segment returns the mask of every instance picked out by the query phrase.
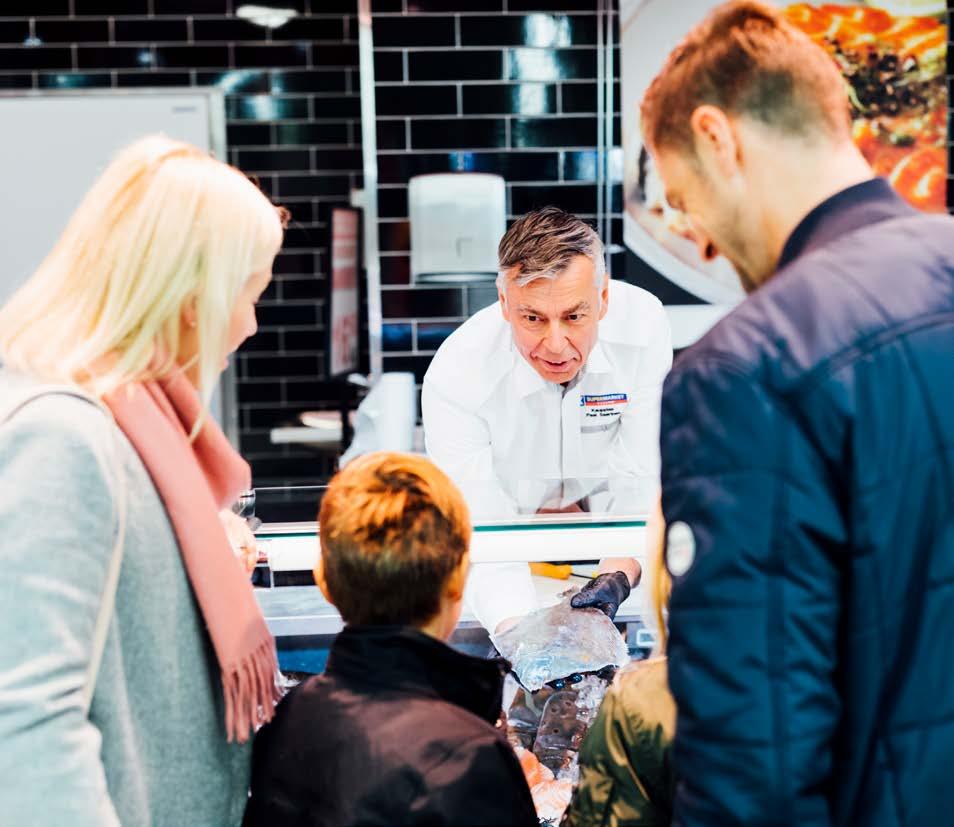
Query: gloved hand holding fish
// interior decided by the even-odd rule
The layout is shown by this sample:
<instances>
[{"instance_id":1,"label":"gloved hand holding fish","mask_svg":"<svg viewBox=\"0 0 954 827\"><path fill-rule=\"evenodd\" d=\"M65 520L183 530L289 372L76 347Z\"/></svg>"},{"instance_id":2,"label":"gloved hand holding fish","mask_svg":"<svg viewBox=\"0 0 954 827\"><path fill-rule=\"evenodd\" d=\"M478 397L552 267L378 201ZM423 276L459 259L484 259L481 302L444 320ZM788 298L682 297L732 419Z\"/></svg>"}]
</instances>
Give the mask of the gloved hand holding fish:
<instances>
[{"instance_id":1,"label":"gloved hand holding fish","mask_svg":"<svg viewBox=\"0 0 954 827\"><path fill-rule=\"evenodd\" d=\"M519 623L500 634L492 636L493 642L503 657L510 661L513 670L520 683L529 691L534 691L553 681L600 670L608 666L620 666L629 661L627 646L612 621L600 609L574 609L570 602L580 590L572 589L563 593L558 604L533 612L522 619Z\"/></svg>"},{"instance_id":2,"label":"gloved hand holding fish","mask_svg":"<svg viewBox=\"0 0 954 827\"><path fill-rule=\"evenodd\" d=\"M629 577L623 571L614 571L597 575L584 586L571 600L571 606L575 609L590 607L597 608L612 620L615 616L620 606L630 596L631 588Z\"/></svg>"}]
</instances>

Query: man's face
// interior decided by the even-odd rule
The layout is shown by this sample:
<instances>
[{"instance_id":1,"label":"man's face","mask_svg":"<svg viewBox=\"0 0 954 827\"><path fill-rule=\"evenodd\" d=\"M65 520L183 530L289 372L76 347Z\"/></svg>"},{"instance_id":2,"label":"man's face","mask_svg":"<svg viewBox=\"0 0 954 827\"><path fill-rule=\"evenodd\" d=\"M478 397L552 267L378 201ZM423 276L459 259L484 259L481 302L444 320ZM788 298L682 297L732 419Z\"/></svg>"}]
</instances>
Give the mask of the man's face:
<instances>
[{"instance_id":1,"label":"man's face","mask_svg":"<svg viewBox=\"0 0 954 827\"><path fill-rule=\"evenodd\" d=\"M760 237L756 195L746 191L739 178L730 179L724 167L712 162L705 156L692 156L687 152L668 148L658 150L654 155L656 166L665 187L667 202L686 216L703 261L709 261L722 254L734 266L746 291L751 292L772 273L774 262Z\"/></svg>"},{"instance_id":2,"label":"man's face","mask_svg":"<svg viewBox=\"0 0 954 827\"><path fill-rule=\"evenodd\" d=\"M541 278L520 287L508 280L500 296L503 316L509 322L518 351L544 380L560 384L570 382L584 365L597 340L599 323L608 309L608 280L604 277L602 289L596 285L594 264L587 256L579 255L572 259L566 270L552 280Z\"/></svg>"}]
</instances>

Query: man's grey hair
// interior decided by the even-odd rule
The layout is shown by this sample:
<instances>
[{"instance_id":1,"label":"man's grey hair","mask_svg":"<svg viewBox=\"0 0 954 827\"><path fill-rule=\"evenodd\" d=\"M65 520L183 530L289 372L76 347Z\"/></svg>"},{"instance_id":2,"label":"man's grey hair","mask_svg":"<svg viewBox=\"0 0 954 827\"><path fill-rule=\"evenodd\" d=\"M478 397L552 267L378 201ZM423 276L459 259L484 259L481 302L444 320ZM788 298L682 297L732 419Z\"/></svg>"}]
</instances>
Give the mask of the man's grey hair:
<instances>
[{"instance_id":1,"label":"man's grey hair","mask_svg":"<svg viewBox=\"0 0 954 827\"><path fill-rule=\"evenodd\" d=\"M583 254L593 262L596 287L603 287L606 270L603 244L595 230L584 221L556 207L546 207L528 213L516 221L504 235L498 247L498 276L496 282L498 289L503 290L514 267L519 268L509 282L521 287L539 279L556 279L566 270L573 258Z\"/></svg>"}]
</instances>

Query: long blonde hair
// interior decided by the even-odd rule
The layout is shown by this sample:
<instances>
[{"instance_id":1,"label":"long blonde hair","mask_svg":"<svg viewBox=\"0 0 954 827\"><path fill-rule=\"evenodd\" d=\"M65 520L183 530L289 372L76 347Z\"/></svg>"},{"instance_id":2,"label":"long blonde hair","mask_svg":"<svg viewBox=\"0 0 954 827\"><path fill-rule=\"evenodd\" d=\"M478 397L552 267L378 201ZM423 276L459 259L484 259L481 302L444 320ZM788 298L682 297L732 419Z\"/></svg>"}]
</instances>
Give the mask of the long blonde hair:
<instances>
[{"instance_id":1,"label":"long blonde hair","mask_svg":"<svg viewBox=\"0 0 954 827\"><path fill-rule=\"evenodd\" d=\"M233 305L248 276L269 267L282 239L283 214L240 172L191 145L156 135L138 140L120 152L93 185L72 216L58 241L33 275L0 310L0 356L7 367L47 381L78 384L100 398L125 383L169 375L173 370L197 367L198 389L207 406L221 370ZM181 313L186 302L194 302L199 352L186 364L181 364Z\"/></svg>"},{"instance_id":2,"label":"long blonde hair","mask_svg":"<svg viewBox=\"0 0 954 827\"><path fill-rule=\"evenodd\" d=\"M657 500L656 504L647 521L647 556L650 566L649 579L650 595L658 627L658 654L664 654L668 637L666 618L671 591L672 583L665 561L665 523L662 511L661 500Z\"/></svg>"}]
</instances>

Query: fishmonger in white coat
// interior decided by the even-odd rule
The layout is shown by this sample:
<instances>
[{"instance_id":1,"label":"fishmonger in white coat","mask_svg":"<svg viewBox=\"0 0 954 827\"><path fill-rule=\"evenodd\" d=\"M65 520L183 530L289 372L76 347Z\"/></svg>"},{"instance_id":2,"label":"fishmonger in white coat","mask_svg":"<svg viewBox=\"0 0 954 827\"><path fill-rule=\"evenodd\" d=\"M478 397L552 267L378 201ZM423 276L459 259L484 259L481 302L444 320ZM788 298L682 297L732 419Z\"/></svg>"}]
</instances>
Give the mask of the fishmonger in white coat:
<instances>
[{"instance_id":1,"label":"fishmonger in white coat","mask_svg":"<svg viewBox=\"0 0 954 827\"><path fill-rule=\"evenodd\" d=\"M601 239L587 223L551 206L525 215L509 229L499 245L499 302L478 312L442 344L424 377L422 407L427 453L463 490L475 517L499 518L510 514L604 509L614 494L635 498L630 508L648 507L659 479L659 410L662 382L673 361L668 320L660 302L645 290L607 278ZM483 625L490 630L535 608L535 596L527 564L475 565L469 587L470 605ZM641 576L638 562L627 557L602 560L599 576L585 586L573 605L597 605L612 616Z\"/></svg>"}]
</instances>

